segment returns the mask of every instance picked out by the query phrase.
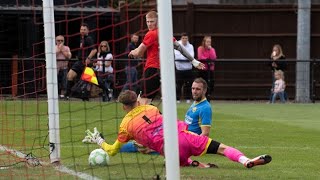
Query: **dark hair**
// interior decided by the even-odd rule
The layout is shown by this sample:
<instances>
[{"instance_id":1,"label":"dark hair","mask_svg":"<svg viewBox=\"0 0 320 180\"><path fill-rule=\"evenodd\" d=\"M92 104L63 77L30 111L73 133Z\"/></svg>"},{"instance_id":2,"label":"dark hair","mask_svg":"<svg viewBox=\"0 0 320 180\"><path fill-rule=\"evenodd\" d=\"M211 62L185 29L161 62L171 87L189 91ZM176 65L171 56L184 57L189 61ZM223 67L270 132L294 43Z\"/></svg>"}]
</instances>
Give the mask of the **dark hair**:
<instances>
[{"instance_id":1,"label":"dark hair","mask_svg":"<svg viewBox=\"0 0 320 180\"><path fill-rule=\"evenodd\" d=\"M81 26L84 26L88 28L89 30L89 27L87 23L82 23Z\"/></svg>"},{"instance_id":2,"label":"dark hair","mask_svg":"<svg viewBox=\"0 0 320 180\"><path fill-rule=\"evenodd\" d=\"M128 90L124 90L126 91L123 91L119 94L118 99L119 102L125 105L129 106L133 106L137 101L137 95L134 91Z\"/></svg>"},{"instance_id":3,"label":"dark hair","mask_svg":"<svg viewBox=\"0 0 320 180\"><path fill-rule=\"evenodd\" d=\"M197 78L193 81L197 83L202 83L203 85L203 89L206 90L207 90L208 85L207 84L207 83L204 79L200 77L201 78Z\"/></svg>"},{"instance_id":4,"label":"dark hair","mask_svg":"<svg viewBox=\"0 0 320 180\"><path fill-rule=\"evenodd\" d=\"M181 32L181 37L183 36L187 36L189 35L185 32L183 32L182 34Z\"/></svg>"},{"instance_id":5,"label":"dark hair","mask_svg":"<svg viewBox=\"0 0 320 180\"><path fill-rule=\"evenodd\" d=\"M139 33L134 33L130 35L130 39L131 38L134 36L138 36L139 38Z\"/></svg>"}]
</instances>

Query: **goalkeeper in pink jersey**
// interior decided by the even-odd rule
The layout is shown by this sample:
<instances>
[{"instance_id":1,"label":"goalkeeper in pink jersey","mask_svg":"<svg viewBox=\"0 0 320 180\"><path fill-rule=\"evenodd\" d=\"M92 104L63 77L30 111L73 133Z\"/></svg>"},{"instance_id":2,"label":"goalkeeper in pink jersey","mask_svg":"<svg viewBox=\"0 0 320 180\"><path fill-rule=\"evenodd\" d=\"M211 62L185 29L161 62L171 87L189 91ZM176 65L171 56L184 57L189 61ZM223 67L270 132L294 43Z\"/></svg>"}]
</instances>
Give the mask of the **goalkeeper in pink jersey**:
<instances>
[{"instance_id":1,"label":"goalkeeper in pink jersey","mask_svg":"<svg viewBox=\"0 0 320 180\"><path fill-rule=\"evenodd\" d=\"M87 135L82 142L87 143L96 143L110 155L112 156L118 153L122 145L126 143L130 140L134 140L144 146L154 150L164 156L164 148L163 125L162 116L157 107L150 105L140 105L136 92L129 90L121 92L118 98L119 102L123 104L123 108L127 113L120 125L117 140L112 144L108 144L100 135L100 134L95 127L93 133L88 130L86 131ZM250 168L254 166L267 164L273 159L268 155L262 155L252 159L247 158L243 153L236 149L213 140L206 136L201 136L191 132L187 131L187 124L178 120L179 157L181 166L195 166L204 168L213 167L213 164L206 164L191 160L190 156L199 156L205 154L217 154L222 155L233 161L243 164L245 167Z\"/></svg>"}]
</instances>

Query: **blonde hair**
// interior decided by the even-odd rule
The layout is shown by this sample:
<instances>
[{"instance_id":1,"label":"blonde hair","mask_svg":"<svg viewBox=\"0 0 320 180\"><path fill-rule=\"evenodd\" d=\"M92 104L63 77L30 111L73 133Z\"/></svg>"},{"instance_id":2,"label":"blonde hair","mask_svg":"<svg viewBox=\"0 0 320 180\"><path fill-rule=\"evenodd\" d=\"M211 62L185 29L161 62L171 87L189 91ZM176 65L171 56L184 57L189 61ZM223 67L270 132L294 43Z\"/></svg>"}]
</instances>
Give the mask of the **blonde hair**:
<instances>
[{"instance_id":1,"label":"blonde hair","mask_svg":"<svg viewBox=\"0 0 320 180\"><path fill-rule=\"evenodd\" d=\"M150 11L146 14L146 18L158 18L158 15L156 11Z\"/></svg>"},{"instance_id":2,"label":"blonde hair","mask_svg":"<svg viewBox=\"0 0 320 180\"><path fill-rule=\"evenodd\" d=\"M283 51L281 45L277 44L275 44L272 49L271 58L273 57L273 49L276 48L279 50L279 55L276 57L281 57L281 56L285 57L285 54L284 56Z\"/></svg>"},{"instance_id":3,"label":"blonde hair","mask_svg":"<svg viewBox=\"0 0 320 180\"><path fill-rule=\"evenodd\" d=\"M284 76L284 72L280 70L276 70L274 73L275 76L277 73L284 82L285 77Z\"/></svg>"},{"instance_id":4,"label":"blonde hair","mask_svg":"<svg viewBox=\"0 0 320 180\"><path fill-rule=\"evenodd\" d=\"M105 44L107 47L106 51L110 51L110 49L109 45L107 41L101 41L101 42L98 49L98 53L102 52L101 51L101 45Z\"/></svg>"},{"instance_id":5,"label":"blonde hair","mask_svg":"<svg viewBox=\"0 0 320 180\"><path fill-rule=\"evenodd\" d=\"M204 37L201 44L202 48L205 48L205 43L207 39L211 39L210 40L212 39L211 36L204 36Z\"/></svg>"}]
</instances>

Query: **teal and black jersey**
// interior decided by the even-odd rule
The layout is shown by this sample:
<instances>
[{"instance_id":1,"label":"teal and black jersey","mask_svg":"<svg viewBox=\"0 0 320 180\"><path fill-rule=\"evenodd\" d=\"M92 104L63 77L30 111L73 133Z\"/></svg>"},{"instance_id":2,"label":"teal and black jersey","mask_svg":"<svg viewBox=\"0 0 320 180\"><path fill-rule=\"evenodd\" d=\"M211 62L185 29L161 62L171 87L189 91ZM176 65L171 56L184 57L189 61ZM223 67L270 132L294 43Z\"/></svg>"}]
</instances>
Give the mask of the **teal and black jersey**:
<instances>
[{"instance_id":1,"label":"teal and black jersey","mask_svg":"<svg viewBox=\"0 0 320 180\"><path fill-rule=\"evenodd\" d=\"M188 110L185 116L185 121L188 125L188 130L197 134L201 134L203 132L202 131L200 126L211 126L212 120L212 111L210 103L206 100L208 99L204 99L198 103L193 103Z\"/></svg>"}]
</instances>

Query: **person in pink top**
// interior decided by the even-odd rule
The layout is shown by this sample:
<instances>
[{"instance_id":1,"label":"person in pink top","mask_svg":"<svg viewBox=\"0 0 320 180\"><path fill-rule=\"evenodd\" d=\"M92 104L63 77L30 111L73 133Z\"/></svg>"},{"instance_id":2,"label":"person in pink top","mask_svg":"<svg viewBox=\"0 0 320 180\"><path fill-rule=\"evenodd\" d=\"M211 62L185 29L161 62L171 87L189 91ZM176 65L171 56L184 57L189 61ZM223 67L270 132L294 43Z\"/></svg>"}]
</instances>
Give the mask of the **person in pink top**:
<instances>
[{"instance_id":1,"label":"person in pink top","mask_svg":"<svg viewBox=\"0 0 320 180\"><path fill-rule=\"evenodd\" d=\"M274 72L274 76L276 80L274 84L272 100L272 103L275 103L276 97L279 96L282 103L285 103L285 99L284 95L285 87L284 75L283 71L279 70L278 70Z\"/></svg>"},{"instance_id":2,"label":"person in pink top","mask_svg":"<svg viewBox=\"0 0 320 180\"><path fill-rule=\"evenodd\" d=\"M64 96L67 84L67 80L68 66L68 61L71 57L72 55L69 47L65 45L64 44L64 38L62 35L58 35L56 38L56 56L57 62L58 80L58 86L59 92L61 92L60 98L64 98Z\"/></svg>"},{"instance_id":3,"label":"person in pink top","mask_svg":"<svg viewBox=\"0 0 320 180\"><path fill-rule=\"evenodd\" d=\"M129 90L125 90L119 94L118 100L123 106L123 110L127 113L121 123L116 141L112 144L108 144L101 136L96 127L93 133L89 130L86 131L87 135L82 142L87 143L96 143L111 156L116 155L124 144L131 140L134 140L141 145L154 150L164 156L163 117L158 108L152 105L140 105L136 92ZM212 139L206 136L202 136L194 133L187 130L188 125L184 122L178 120L177 124L179 144L179 158L181 166L194 166L203 168L216 167L214 164L206 164L191 160L190 156L200 156L206 154L216 154L224 156L231 160L242 164L248 168L252 168L254 166L268 164L272 159L270 155L262 155L252 159L250 159L237 149L223 144Z\"/></svg>"},{"instance_id":4,"label":"person in pink top","mask_svg":"<svg viewBox=\"0 0 320 180\"><path fill-rule=\"evenodd\" d=\"M204 36L203 40L202 41L201 46L199 46L197 51L198 53L198 60L204 64L205 64L205 68L203 69L198 70L198 74L197 76L202 78L206 80L208 84L208 91L207 98L209 102L211 98L210 98L212 91L214 83L213 76L213 72L215 68L214 60L215 61L217 57L215 49L213 48L211 44L212 42L211 36Z\"/></svg>"}]
</instances>

